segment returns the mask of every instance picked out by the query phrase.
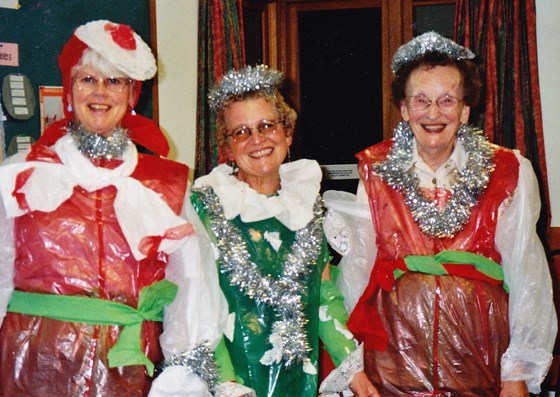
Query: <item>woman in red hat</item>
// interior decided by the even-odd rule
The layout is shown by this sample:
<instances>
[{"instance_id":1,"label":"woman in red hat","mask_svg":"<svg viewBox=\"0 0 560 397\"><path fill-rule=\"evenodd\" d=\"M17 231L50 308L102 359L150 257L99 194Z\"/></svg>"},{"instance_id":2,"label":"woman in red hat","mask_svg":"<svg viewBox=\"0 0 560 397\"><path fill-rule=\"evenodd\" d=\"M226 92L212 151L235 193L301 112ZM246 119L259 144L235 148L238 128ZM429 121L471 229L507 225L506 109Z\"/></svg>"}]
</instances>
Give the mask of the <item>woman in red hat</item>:
<instances>
[{"instance_id":1,"label":"woman in red hat","mask_svg":"<svg viewBox=\"0 0 560 397\"><path fill-rule=\"evenodd\" d=\"M63 80L66 118L52 125L24 158L13 158L0 168L0 271L4 276L0 282L0 396L143 396L148 394L155 364L162 358L159 340L164 306L176 299L183 302L185 293L183 287L186 252L198 252L198 243L191 226L182 215L187 186L188 168L165 158L169 146L156 124L134 113L142 81L149 79L156 73L155 60L149 48L129 26L98 20L78 27L58 58ZM204 304L219 306L211 297L200 295ZM135 142L156 155L139 154ZM189 274L196 274L196 269L189 269Z\"/></svg>"}]
</instances>

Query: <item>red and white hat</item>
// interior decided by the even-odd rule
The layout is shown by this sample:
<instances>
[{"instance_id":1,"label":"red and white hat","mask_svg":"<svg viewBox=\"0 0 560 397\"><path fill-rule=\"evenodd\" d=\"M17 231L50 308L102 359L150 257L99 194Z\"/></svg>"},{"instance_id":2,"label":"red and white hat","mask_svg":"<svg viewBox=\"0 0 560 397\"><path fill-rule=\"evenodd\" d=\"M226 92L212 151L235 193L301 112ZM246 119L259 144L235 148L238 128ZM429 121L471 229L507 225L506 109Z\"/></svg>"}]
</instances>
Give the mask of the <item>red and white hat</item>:
<instances>
[{"instance_id":1,"label":"red and white hat","mask_svg":"<svg viewBox=\"0 0 560 397\"><path fill-rule=\"evenodd\" d=\"M130 26L122 24L116 24L106 20L97 20L85 24L77 28L74 33L76 37L105 58L115 67L133 79L143 81L152 78L156 72L156 64L155 59L149 47L142 39L139 35L134 32Z\"/></svg>"}]
</instances>

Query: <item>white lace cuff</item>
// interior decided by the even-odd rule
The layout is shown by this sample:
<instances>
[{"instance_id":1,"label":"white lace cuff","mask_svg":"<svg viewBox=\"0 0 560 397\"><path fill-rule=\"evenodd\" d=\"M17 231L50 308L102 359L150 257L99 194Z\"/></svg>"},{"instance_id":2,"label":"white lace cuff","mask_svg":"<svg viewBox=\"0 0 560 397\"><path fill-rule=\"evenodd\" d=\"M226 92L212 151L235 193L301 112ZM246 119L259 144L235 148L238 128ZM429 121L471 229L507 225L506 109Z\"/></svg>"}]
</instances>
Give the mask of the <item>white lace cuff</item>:
<instances>
[{"instance_id":1,"label":"white lace cuff","mask_svg":"<svg viewBox=\"0 0 560 397\"><path fill-rule=\"evenodd\" d=\"M501 381L518 380L525 380L529 393L538 394L540 391L540 386L545 377L552 360L552 356L550 352L543 349L519 349L510 347L504 354L501 359Z\"/></svg>"},{"instance_id":2,"label":"white lace cuff","mask_svg":"<svg viewBox=\"0 0 560 397\"><path fill-rule=\"evenodd\" d=\"M333 370L321 384L319 391L322 397L337 397L339 392L343 392L348 389L354 375L358 372L363 370L363 345L360 345L352 354L348 355L344 361L335 369Z\"/></svg>"}]
</instances>

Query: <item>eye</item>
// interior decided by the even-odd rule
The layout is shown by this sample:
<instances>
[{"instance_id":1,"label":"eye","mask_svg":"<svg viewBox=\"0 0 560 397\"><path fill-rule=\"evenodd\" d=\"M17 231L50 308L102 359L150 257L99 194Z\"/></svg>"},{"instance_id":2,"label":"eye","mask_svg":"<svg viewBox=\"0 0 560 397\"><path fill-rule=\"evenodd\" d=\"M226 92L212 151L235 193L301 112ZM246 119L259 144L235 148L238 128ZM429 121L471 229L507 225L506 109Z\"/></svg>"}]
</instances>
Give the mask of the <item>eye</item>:
<instances>
[{"instance_id":1,"label":"eye","mask_svg":"<svg viewBox=\"0 0 560 397\"><path fill-rule=\"evenodd\" d=\"M119 87L120 87L126 84L125 79L113 77L110 77L106 79L106 83L108 86Z\"/></svg>"},{"instance_id":2,"label":"eye","mask_svg":"<svg viewBox=\"0 0 560 397\"><path fill-rule=\"evenodd\" d=\"M85 85L95 85L97 81L97 79L96 79L91 76L87 75L88 76L83 76L78 79L79 82Z\"/></svg>"},{"instance_id":3,"label":"eye","mask_svg":"<svg viewBox=\"0 0 560 397\"><path fill-rule=\"evenodd\" d=\"M259 124L258 128L260 132L265 134L270 133L274 131L276 127L276 124L277 123L265 120Z\"/></svg>"},{"instance_id":4,"label":"eye","mask_svg":"<svg viewBox=\"0 0 560 397\"><path fill-rule=\"evenodd\" d=\"M413 97L413 102L416 104L423 106L429 105L430 101L428 98L422 95L418 96Z\"/></svg>"},{"instance_id":5,"label":"eye","mask_svg":"<svg viewBox=\"0 0 560 397\"><path fill-rule=\"evenodd\" d=\"M245 127L240 127L240 128L234 131L233 130L232 136L236 139L241 139L249 137L251 133L249 128L244 126Z\"/></svg>"}]
</instances>

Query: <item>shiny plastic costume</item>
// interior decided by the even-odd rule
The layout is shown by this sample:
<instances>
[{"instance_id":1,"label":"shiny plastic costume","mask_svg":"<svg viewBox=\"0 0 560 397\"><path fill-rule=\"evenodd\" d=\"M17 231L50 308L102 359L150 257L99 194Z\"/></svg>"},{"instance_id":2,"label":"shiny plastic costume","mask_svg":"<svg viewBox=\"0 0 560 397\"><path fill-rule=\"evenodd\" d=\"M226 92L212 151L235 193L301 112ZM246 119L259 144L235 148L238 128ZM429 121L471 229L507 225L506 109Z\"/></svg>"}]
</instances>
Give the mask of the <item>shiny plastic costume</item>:
<instances>
[{"instance_id":1,"label":"shiny plastic costume","mask_svg":"<svg viewBox=\"0 0 560 397\"><path fill-rule=\"evenodd\" d=\"M326 229L329 240L344 256L341 264L343 276L339 286L353 309L348 326L360 341L365 341L365 362L366 372L382 396L499 396L501 380L525 380L531 392L537 392L549 366L557 325L551 298L551 282L544 252L534 229L539 212L538 190L533 172L527 160L506 149L494 147L494 169L487 189L471 212L469 222L453 237L436 238L425 235L416 223L401 194L393 189L372 170L371 165L384 161L391 146L391 140L371 147L358 154L360 173L369 204L343 192L326 192L325 199L329 212ZM420 178L421 186L435 197L445 200L450 194L443 189L430 187L431 178ZM488 263L500 275L502 265L505 283L498 277L489 277L485 267ZM460 254L474 260L463 262L452 259ZM459 142L454 150L463 151ZM462 165L447 162L450 167Z\"/></svg>"},{"instance_id":2,"label":"shiny plastic costume","mask_svg":"<svg viewBox=\"0 0 560 397\"><path fill-rule=\"evenodd\" d=\"M317 395L317 372L318 338L322 339L337 365L353 352L357 352L355 341L344 325L347 317L340 294L331 281L321 281L321 276L328 259L328 252L325 239L321 245L320 254L313 269L304 282L302 291L298 291L304 305L305 329L310 348L309 356L311 366L304 367L300 362L295 362L288 367L280 356L277 362L262 364L261 360L267 351L275 351L270 340L272 324L279 318L271 307L246 295L230 282L222 270L224 253L219 251L217 237L210 228L210 213L206 210L202 195L195 191L197 187L210 186L217 197L226 217L242 233L252 260L257 264L260 273L277 278L284 268L286 259L295 236L295 231L306 226L312 216L312 208L318 194L321 172L316 161L301 160L280 166L282 186L277 195L267 197L258 193L232 175L232 168L226 165L219 166L207 176L197 179L191 200L219 256L217 259L219 286L227 301L228 310L224 313L223 338L216 351L222 385L235 380L254 390L257 396L274 396L309 397ZM346 388L352 375L362 367L352 368L345 382ZM163 388L173 380L163 383L167 369L158 380ZM172 332L166 332L162 341L172 337Z\"/></svg>"},{"instance_id":3,"label":"shiny plastic costume","mask_svg":"<svg viewBox=\"0 0 560 397\"><path fill-rule=\"evenodd\" d=\"M121 303L132 308L140 308L139 296L142 289L164 279L170 252L178 252L185 235L148 235L141 238L139 247L132 247L128 233L123 233L123 225L134 223L133 229L142 230L145 221L154 216L154 207L147 203L137 202L148 197L158 202L158 209L169 210L175 222L187 224L180 217L186 191L188 171L185 165L152 156L137 154L133 146L125 153L126 161L110 160L91 168L98 175L101 188L86 189L78 183L63 202L51 210L35 210L26 206L26 199L31 200L32 191L25 195L17 192L28 184L28 172L20 172L28 163L32 172L47 170L43 178L52 178L53 183L66 183L70 178L59 178L46 167L53 165L60 173L86 172L63 163L56 148L35 144L25 163L14 161L0 168L0 178L4 184L0 234L0 256L3 279L0 291L0 311L4 315L12 289L56 296L79 296ZM123 327L115 325L95 325L56 320L52 318L8 312L3 320L0 335L0 396L11 396L142 396L147 395L151 380L144 365L126 365L110 368L106 357L121 335ZM141 324L140 339L135 342L152 362L157 364L162 358L158 339L162 330L161 322L145 321ZM103 183L102 178L113 178L99 169L115 170L125 163L133 164L137 161L132 173ZM12 190L23 213L7 218L6 210ZM143 210L118 218L116 200L119 195L124 197L125 207ZM126 189L130 187L142 193L142 198ZM44 201L48 202L52 196L44 193ZM13 271L13 286L9 276ZM84 157L78 161L90 161ZM99 312L100 320L105 313ZM166 245L170 240L172 247Z\"/></svg>"}]
</instances>

